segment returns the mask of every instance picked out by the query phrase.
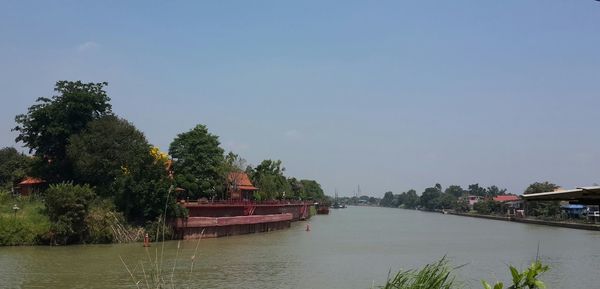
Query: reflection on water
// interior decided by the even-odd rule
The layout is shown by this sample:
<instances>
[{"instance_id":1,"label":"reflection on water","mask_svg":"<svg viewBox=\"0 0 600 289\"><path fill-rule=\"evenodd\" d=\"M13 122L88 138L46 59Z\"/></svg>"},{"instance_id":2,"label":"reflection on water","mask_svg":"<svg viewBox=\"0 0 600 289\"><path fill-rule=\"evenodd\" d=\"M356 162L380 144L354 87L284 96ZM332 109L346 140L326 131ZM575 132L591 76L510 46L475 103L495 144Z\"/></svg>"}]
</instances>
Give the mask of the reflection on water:
<instances>
[{"instance_id":1,"label":"reflection on water","mask_svg":"<svg viewBox=\"0 0 600 289\"><path fill-rule=\"evenodd\" d=\"M329 216L313 216L310 233L305 231L305 223L295 223L290 230L225 238L201 240L193 272L189 274L196 241L182 241L173 279L182 288L369 288L374 280L377 285L383 283L389 271L419 266L447 255L455 265L467 264L458 271L458 278L473 288L480 288L480 279L509 281L508 264L524 267L535 257L539 241L542 261L551 264L552 270L544 276L550 288L597 288L600 281L596 275L600 270L600 232L585 231L462 217L397 209L351 207L341 210L333 210ZM0 247L0 287L13 288L137 288L119 260L120 255L141 280L142 263L145 271L149 271L148 255L153 259L160 254L160 244L155 244L147 251L139 244L57 247ZM166 242L163 260L164 276L169 279L177 251L177 242Z\"/></svg>"}]
</instances>

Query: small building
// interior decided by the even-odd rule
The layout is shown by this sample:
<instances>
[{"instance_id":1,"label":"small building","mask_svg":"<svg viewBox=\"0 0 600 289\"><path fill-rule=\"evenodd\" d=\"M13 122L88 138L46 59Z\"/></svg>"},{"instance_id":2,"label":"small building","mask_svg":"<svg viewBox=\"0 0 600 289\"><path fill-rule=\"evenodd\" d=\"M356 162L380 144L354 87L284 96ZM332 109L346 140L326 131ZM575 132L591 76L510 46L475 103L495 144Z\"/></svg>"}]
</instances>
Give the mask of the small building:
<instances>
[{"instance_id":1,"label":"small building","mask_svg":"<svg viewBox=\"0 0 600 289\"><path fill-rule=\"evenodd\" d=\"M465 197L468 203L469 209L472 210L473 210L473 205L482 200L482 197L473 195L469 195Z\"/></svg>"},{"instance_id":2,"label":"small building","mask_svg":"<svg viewBox=\"0 0 600 289\"><path fill-rule=\"evenodd\" d=\"M233 200L251 200L253 196L254 192L258 190L258 188L254 187L248 176L245 172L230 172L227 178L228 190L229 198Z\"/></svg>"},{"instance_id":3,"label":"small building","mask_svg":"<svg viewBox=\"0 0 600 289\"><path fill-rule=\"evenodd\" d=\"M16 188L20 195L23 196L27 196L35 193L40 191L44 189L46 185L46 183L44 180L37 178L30 177L26 177L25 179L18 184Z\"/></svg>"}]
</instances>

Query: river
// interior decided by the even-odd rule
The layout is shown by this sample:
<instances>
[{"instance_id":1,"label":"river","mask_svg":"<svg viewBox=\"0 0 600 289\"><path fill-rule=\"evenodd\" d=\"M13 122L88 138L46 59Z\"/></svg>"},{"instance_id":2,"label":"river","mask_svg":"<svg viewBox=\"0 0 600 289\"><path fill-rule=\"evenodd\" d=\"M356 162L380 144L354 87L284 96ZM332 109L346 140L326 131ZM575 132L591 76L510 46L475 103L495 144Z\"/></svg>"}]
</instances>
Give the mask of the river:
<instances>
[{"instance_id":1,"label":"river","mask_svg":"<svg viewBox=\"0 0 600 289\"><path fill-rule=\"evenodd\" d=\"M549 288L600 288L600 232L569 229L429 213L409 210L365 207L350 207L331 211L330 215L316 215L310 221L311 231L305 231L307 222L293 223L291 229L266 233L201 240L197 251L193 270L190 275L191 260L198 242L194 241L181 242L181 250L177 250L178 241L165 242L163 259L164 278L170 281L172 268L176 268L173 278L178 288L331 288L365 288L384 283L389 271L411 268L435 261L446 255L454 265L465 265L456 272L457 278L468 288L482 288L479 279L509 281L508 263L523 269L535 258L539 242L540 259L551 266L551 271L542 276ZM0 247L0 288L137 288L118 257L122 257L141 281L140 288L145 288L141 263L148 274L151 264L146 260L160 258L161 245L156 243L147 251L139 244L111 245L89 245L58 247Z\"/></svg>"}]
</instances>

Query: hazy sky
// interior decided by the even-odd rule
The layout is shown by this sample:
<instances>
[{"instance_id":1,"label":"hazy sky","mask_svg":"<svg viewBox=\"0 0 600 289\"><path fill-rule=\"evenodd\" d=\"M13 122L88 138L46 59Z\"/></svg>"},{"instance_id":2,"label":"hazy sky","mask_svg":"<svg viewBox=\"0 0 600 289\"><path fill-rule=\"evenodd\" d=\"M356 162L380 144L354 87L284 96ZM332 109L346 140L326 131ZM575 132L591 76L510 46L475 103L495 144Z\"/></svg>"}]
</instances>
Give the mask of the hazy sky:
<instances>
[{"instance_id":1,"label":"hazy sky","mask_svg":"<svg viewBox=\"0 0 600 289\"><path fill-rule=\"evenodd\" d=\"M289 176L319 180L328 194L352 195L359 183L364 194L381 195L388 189L397 193L413 188L419 191L438 182L443 185L479 183L484 186L497 185L519 194L532 182L548 180L568 188L600 182L600 3L592 0L346 1L148 1L1 1L0 11L0 146L14 146L15 133L11 132L16 114L25 112L38 96L51 96L56 80L107 81L114 112L134 123L150 141L165 151L174 137L201 122L219 137L224 148L238 153L254 165L266 158L282 159Z\"/></svg>"}]
</instances>

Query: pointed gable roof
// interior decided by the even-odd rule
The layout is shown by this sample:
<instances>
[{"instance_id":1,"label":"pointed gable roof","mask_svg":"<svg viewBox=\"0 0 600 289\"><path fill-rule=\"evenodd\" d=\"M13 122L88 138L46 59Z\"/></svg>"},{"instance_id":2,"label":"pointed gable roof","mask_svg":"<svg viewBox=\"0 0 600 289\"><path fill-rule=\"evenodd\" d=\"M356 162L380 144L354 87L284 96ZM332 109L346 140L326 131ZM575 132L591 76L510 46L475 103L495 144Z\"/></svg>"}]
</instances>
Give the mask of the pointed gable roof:
<instances>
[{"instance_id":1,"label":"pointed gable roof","mask_svg":"<svg viewBox=\"0 0 600 289\"><path fill-rule=\"evenodd\" d=\"M229 184L241 190L256 190L259 188L254 187L248 176L245 172L232 172L228 174L227 180Z\"/></svg>"}]
</instances>

